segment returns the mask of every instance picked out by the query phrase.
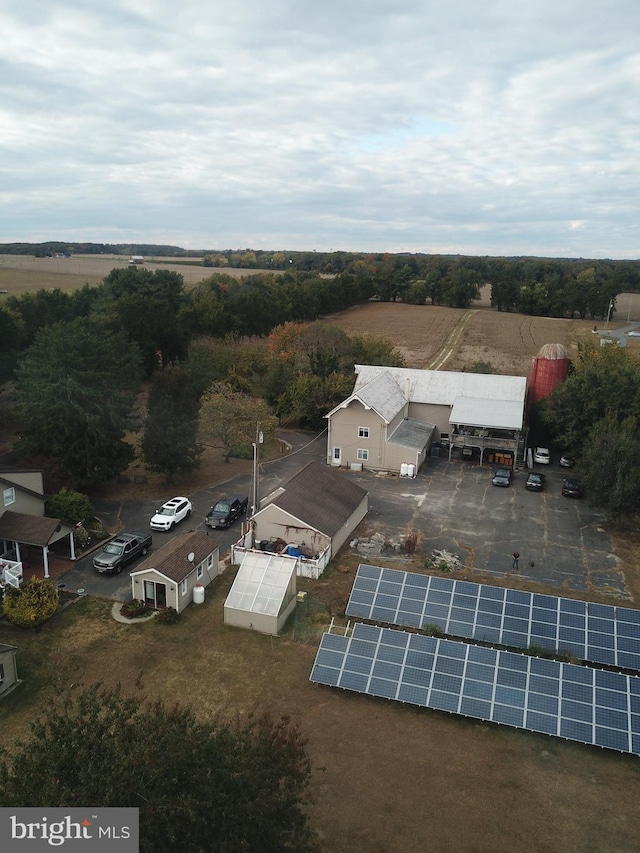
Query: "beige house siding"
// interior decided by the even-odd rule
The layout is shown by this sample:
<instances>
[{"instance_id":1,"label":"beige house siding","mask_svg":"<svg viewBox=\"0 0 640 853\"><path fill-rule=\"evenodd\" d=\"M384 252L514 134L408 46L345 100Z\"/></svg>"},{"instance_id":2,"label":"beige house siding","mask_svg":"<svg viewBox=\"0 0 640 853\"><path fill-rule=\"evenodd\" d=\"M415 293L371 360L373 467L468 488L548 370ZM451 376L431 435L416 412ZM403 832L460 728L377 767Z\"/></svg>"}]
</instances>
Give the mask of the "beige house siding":
<instances>
[{"instance_id":1,"label":"beige house siding","mask_svg":"<svg viewBox=\"0 0 640 853\"><path fill-rule=\"evenodd\" d=\"M0 662L3 672L3 679L0 685L0 697L9 691L15 686L18 681L16 658L16 648L5 647L0 649Z\"/></svg>"},{"instance_id":2,"label":"beige house siding","mask_svg":"<svg viewBox=\"0 0 640 853\"><path fill-rule=\"evenodd\" d=\"M352 535L354 530L363 519L368 511L368 493L364 500L346 521L340 530L333 536L332 547L332 556L336 555L340 549Z\"/></svg>"},{"instance_id":3,"label":"beige house siding","mask_svg":"<svg viewBox=\"0 0 640 853\"><path fill-rule=\"evenodd\" d=\"M173 608L180 614L193 600L193 589L198 583L205 587L219 574L218 547L215 551L208 557L200 563L182 580L176 581L166 576L156 569L150 568L131 574L131 582L132 598L145 600L145 581L164 584L166 588L166 606ZM198 578L198 569L201 569L201 576ZM207 566L211 557L211 567Z\"/></svg>"},{"instance_id":4,"label":"beige house siding","mask_svg":"<svg viewBox=\"0 0 640 853\"><path fill-rule=\"evenodd\" d=\"M424 454L417 451L413 448L407 448L400 445L389 443L386 448L385 469L391 471L399 471L403 463L415 464L417 470L424 459Z\"/></svg>"},{"instance_id":5,"label":"beige house siding","mask_svg":"<svg viewBox=\"0 0 640 853\"><path fill-rule=\"evenodd\" d=\"M409 407L409 417L428 423L434 424L438 428L439 432L449 433L451 428L449 419L451 414L451 406L447 405L412 402Z\"/></svg>"},{"instance_id":6,"label":"beige house siding","mask_svg":"<svg viewBox=\"0 0 640 853\"><path fill-rule=\"evenodd\" d=\"M4 499L0 504L0 515L5 510L9 510L22 513L33 516L40 517L44 517L44 499L22 491L16 485L15 490L15 502L5 504ZM2 490L3 495L11 487L3 483Z\"/></svg>"},{"instance_id":7,"label":"beige house siding","mask_svg":"<svg viewBox=\"0 0 640 853\"><path fill-rule=\"evenodd\" d=\"M287 543L305 547L310 552L322 552L331 542L329 537L310 528L275 505L267 505L260 513L256 521L256 529L255 536L256 540L271 540L280 539Z\"/></svg>"},{"instance_id":8,"label":"beige house siding","mask_svg":"<svg viewBox=\"0 0 640 853\"><path fill-rule=\"evenodd\" d=\"M8 480L22 487L39 493L43 495L44 493L42 472L38 471L9 471L3 470L1 475L3 479Z\"/></svg>"},{"instance_id":9,"label":"beige house siding","mask_svg":"<svg viewBox=\"0 0 640 853\"><path fill-rule=\"evenodd\" d=\"M380 461L383 456L386 436L385 424L373 410L365 408L359 401L355 400L350 403L348 407L337 412L331 420L330 456L329 463L334 465L333 456L334 448L339 447L341 451L340 466L349 468L352 463L358 463L358 449L367 450L369 455L368 463L363 467L381 467ZM359 435L359 428L369 429L368 439Z\"/></svg>"}]
</instances>

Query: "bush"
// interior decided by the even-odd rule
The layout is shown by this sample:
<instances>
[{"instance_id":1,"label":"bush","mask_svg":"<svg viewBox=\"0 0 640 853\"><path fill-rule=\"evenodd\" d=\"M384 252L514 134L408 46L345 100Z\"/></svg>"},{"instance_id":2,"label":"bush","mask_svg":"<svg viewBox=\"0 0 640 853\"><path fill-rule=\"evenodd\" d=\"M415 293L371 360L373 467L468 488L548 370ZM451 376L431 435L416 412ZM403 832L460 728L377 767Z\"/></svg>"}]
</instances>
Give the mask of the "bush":
<instances>
[{"instance_id":1,"label":"bush","mask_svg":"<svg viewBox=\"0 0 640 853\"><path fill-rule=\"evenodd\" d=\"M51 617L59 607L59 597L57 585L48 579L33 578L23 583L19 589L10 588L6 590L3 602L3 611L8 621L20 627L36 627Z\"/></svg>"},{"instance_id":2,"label":"bush","mask_svg":"<svg viewBox=\"0 0 640 853\"><path fill-rule=\"evenodd\" d=\"M173 608L169 607L158 611L156 621L161 624L174 624L179 621L180 616L178 612Z\"/></svg>"},{"instance_id":3,"label":"bush","mask_svg":"<svg viewBox=\"0 0 640 853\"><path fill-rule=\"evenodd\" d=\"M138 618L149 614L149 610L143 600L133 599L123 604L120 610L121 615L127 618Z\"/></svg>"},{"instance_id":4,"label":"bush","mask_svg":"<svg viewBox=\"0 0 640 853\"><path fill-rule=\"evenodd\" d=\"M74 525L93 516L93 509L89 498L85 495L75 491L63 488L58 493L47 498L45 505L45 509L47 516L60 519L66 522Z\"/></svg>"}]
</instances>

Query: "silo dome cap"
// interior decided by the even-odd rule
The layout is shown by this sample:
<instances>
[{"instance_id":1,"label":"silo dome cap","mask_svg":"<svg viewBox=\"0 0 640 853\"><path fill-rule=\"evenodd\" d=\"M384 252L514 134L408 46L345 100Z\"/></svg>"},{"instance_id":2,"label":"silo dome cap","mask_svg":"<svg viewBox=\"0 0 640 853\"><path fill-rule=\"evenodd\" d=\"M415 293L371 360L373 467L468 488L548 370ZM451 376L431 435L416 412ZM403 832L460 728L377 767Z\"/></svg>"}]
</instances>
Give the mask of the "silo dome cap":
<instances>
[{"instance_id":1,"label":"silo dome cap","mask_svg":"<svg viewBox=\"0 0 640 853\"><path fill-rule=\"evenodd\" d=\"M548 343L541 347L538 353L538 358L542 358L551 360L566 359L570 358L569 350L563 344L557 343Z\"/></svg>"}]
</instances>

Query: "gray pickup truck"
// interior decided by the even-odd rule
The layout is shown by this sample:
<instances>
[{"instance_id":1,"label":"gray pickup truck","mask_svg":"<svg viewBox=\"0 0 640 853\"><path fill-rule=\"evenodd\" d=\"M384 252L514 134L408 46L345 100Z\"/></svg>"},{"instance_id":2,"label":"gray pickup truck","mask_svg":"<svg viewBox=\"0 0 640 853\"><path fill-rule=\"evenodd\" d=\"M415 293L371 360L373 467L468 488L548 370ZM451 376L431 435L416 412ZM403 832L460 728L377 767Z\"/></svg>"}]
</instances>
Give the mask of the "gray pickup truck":
<instances>
[{"instance_id":1,"label":"gray pickup truck","mask_svg":"<svg viewBox=\"0 0 640 853\"><path fill-rule=\"evenodd\" d=\"M145 556L152 544L152 536L145 532L133 532L131 533L122 533L105 545L104 549L93 558L93 566L99 573L114 573L119 574L124 566L138 557Z\"/></svg>"}]
</instances>

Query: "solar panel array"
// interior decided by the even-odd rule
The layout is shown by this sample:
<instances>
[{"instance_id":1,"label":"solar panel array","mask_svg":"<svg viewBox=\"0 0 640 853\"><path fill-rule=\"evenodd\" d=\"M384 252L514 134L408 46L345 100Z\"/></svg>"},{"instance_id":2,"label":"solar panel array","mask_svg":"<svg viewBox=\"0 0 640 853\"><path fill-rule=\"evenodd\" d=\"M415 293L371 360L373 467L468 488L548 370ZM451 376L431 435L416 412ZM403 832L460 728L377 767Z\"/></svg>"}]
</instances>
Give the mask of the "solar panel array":
<instances>
[{"instance_id":1,"label":"solar panel array","mask_svg":"<svg viewBox=\"0 0 640 853\"><path fill-rule=\"evenodd\" d=\"M393 625L421 628L427 625L435 625L449 635L518 648L527 648L535 644L553 651L568 652L581 660L640 671L640 611L451 579L365 565L360 565L346 610L347 615Z\"/></svg>"},{"instance_id":2,"label":"solar panel array","mask_svg":"<svg viewBox=\"0 0 640 853\"><path fill-rule=\"evenodd\" d=\"M640 677L633 676L395 630L357 623L350 637L328 633L323 636L310 677L314 682L502 724L630 753L640 754Z\"/></svg>"}]
</instances>

